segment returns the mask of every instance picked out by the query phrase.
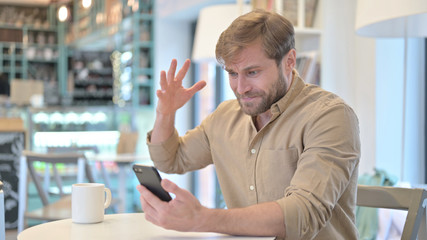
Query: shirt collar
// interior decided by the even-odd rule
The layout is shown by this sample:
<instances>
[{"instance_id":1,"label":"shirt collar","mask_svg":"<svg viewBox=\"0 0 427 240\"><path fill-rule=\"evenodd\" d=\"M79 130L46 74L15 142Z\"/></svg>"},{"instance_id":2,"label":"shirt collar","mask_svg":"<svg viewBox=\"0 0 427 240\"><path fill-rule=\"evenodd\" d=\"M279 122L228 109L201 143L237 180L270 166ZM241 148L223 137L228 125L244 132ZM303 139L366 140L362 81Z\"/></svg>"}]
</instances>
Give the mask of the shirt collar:
<instances>
[{"instance_id":1,"label":"shirt collar","mask_svg":"<svg viewBox=\"0 0 427 240\"><path fill-rule=\"evenodd\" d=\"M301 78L298 73L296 69L293 69L293 79L291 85L289 89L283 97L271 106L272 118L275 118L285 111L287 108L301 91L304 87L305 83Z\"/></svg>"}]
</instances>

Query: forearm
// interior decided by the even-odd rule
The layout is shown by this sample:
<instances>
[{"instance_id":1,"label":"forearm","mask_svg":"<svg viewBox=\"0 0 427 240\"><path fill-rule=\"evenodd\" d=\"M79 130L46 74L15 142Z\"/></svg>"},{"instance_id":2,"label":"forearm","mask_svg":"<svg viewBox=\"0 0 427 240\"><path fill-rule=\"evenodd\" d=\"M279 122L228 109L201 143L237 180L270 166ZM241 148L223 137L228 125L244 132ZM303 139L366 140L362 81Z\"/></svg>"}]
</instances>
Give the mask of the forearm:
<instances>
[{"instance_id":1,"label":"forearm","mask_svg":"<svg viewBox=\"0 0 427 240\"><path fill-rule=\"evenodd\" d=\"M163 114L157 113L156 119L154 125L151 135L150 141L151 143L156 144L163 142L169 138L173 133L174 131L175 113L171 114Z\"/></svg>"},{"instance_id":2,"label":"forearm","mask_svg":"<svg viewBox=\"0 0 427 240\"><path fill-rule=\"evenodd\" d=\"M282 211L279 205L275 202L268 202L243 208L231 209L204 209L202 214L204 221L201 221L201 225L198 231L211 232L216 232L234 235L265 236L276 236L285 237L285 225Z\"/></svg>"}]
</instances>

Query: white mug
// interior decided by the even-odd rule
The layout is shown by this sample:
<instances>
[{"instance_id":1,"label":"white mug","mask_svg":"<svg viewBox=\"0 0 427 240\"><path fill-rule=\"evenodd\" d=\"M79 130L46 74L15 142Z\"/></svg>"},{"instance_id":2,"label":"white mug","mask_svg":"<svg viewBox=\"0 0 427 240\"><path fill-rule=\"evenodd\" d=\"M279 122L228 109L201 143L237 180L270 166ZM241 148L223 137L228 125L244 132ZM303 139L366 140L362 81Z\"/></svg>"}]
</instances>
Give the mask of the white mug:
<instances>
[{"instance_id":1,"label":"white mug","mask_svg":"<svg viewBox=\"0 0 427 240\"><path fill-rule=\"evenodd\" d=\"M102 184L100 183L81 183L77 184L72 184L72 221L76 223L93 223L102 222L104 218L104 210L110 205L111 201L111 191Z\"/></svg>"}]
</instances>

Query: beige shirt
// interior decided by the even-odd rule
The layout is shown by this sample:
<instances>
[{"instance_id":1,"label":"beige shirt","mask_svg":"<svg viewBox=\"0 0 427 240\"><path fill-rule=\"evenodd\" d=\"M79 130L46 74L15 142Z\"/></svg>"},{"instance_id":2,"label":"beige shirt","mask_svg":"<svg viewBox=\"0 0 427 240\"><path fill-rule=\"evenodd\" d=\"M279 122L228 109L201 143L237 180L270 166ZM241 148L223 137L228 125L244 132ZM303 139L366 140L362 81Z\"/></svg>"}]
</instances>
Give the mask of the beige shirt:
<instances>
[{"instance_id":1,"label":"beige shirt","mask_svg":"<svg viewBox=\"0 0 427 240\"><path fill-rule=\"evenodd\" d=\"M269 201L277 201L283 210L287 239L343 239L348 240L357 239L357 230L355 226L355 208L360 146L358 120L353 110L335 95L313 85L306 84L296 75L287 94L271 107L272 117L269 123L258 132L250 116L243 113L237 101L233 100L224 102L196 128L187 132L183 137L179 137L177 132L162 144L149 144L149 134L147 139L150 153L156 167L163 172L174 173L182 173L202 168L214 163L223 195L228 208L243 207Z\"/></svg>"}]
</instances>

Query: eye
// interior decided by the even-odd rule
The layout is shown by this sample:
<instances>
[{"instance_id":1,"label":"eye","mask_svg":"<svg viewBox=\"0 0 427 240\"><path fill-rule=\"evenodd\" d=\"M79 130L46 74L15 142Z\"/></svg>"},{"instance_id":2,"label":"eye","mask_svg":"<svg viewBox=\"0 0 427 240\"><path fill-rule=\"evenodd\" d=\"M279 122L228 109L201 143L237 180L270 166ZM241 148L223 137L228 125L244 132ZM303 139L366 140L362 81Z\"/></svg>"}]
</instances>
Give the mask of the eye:
<instances>
[{"instance_id":1,"label":"eye","mask_svg":"<svg viewBox=\"0 0 427 240\"><path fill-rule=\"evenodd\" d=\"M260 69L256 69L255 68L251 69L248 69L247 73L246 71L246 76L249 77L250 77L254 78L259 76L261 72Z\"/></svg>"},{"instance_id":2,"label":"eye","mask_svg":"<svg viewBox=\"0 0 427 240\"><path fill-rule=\"evenodd\" d=\"M251 70L253 71L249 71L248 74L250 76L254 76L259 72L255 70Z\"/></svg>"},{"instance_id":3,"label":"eye","mask_svg":"<svg viewBox=\"0 0 427 240\"><path fill-rule=\"evenodd\" d=\"M236 78L238 75L236 72L228 72L230 78Z\"/></svg>"}]
</instances>

